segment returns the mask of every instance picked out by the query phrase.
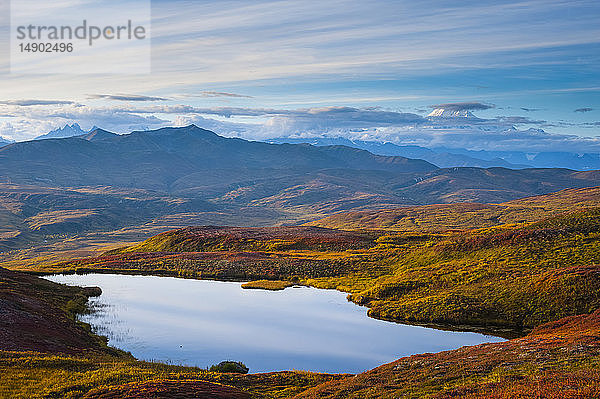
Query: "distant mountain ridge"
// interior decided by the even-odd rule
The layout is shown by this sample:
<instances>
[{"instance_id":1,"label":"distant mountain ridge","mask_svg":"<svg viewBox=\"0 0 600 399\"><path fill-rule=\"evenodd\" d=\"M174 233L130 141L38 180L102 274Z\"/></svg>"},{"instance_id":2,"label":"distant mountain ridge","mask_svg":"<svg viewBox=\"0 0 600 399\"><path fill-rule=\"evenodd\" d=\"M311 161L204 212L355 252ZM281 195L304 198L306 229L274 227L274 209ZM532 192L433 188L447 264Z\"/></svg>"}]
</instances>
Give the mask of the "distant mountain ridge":
<instances>
[{"instance_id":1,"label":"distant mountain ridge","mask_svg":"<svg viewBox=\"0 0 600 399\"><path fill-rule=\"evenodd\" d=\"M38 140L64 138L79 137L89 141L101 140L109 138L113 138L119 135L94 126L87 132L82 129L79 124L75 123L71 125L66 125L62 128L55 129L46 134L34 138L33 140Z\"/></svg>"},{"instance_id":2,"label":"distant mountain ridge","mask_svg":"<svg viewBox=\"0 0 600 399\"><path fill-rule=\"evenodd\" d=\"M475 119L477 118L471 111L467 110L461 110L442 108L437 108L427 115L427 117L432 118L471 118Z\"/></svg>"},{"instance_id":3,"label":"distant mountain ridge","mask_svg":"<svg viewBox=\"0 0 600 399\"><path fill-rule=\"evenodd\" d=\"M578 153L563 151L537 151L527 152L523 151L471 150L464 148L443 146L437 147L427 147L415 145L405 145L384 141L350 139L345 137L322 136L301 138L295 137L280 137L264 140L264 142L276 144L299 144L306 143L318 146L330 146L339 145L366 150L376 155L391 156L399 156L407 158L424 160L441 168L460 167L502 167L514 169L534 168L565 168L584 171L600 169L600 153ZM480 122L488 122L479 118L469 111L440 108L436 108L426 118L437 124L448 125L448 128L454 128L465 120ZM37 137L33 140L85 136L95 131L104 132L93 140L108 138L107 134L116 135L94 126L90 131L85 132L76 122ZM0 147L14 142L0 138ZM525 132L534 131L543 133L542 129L530 129ZM512 130L517 131L513 126ZM88 136L89 139L95 136Z\"/></svg>"},{"instance_id":4,"label":"distant mountain ridge","mask_svg":"<svg viewBox=\"0 0 600 399\"><path fill-rule=\"evenodd\" d=\"M387 157L375 155L363 150L341 146L319 147L286 144L278 145L221 137L212 132L193 126L178 128L167 128L151 131L138 131L125 135L119 135L98 129L88 134L56 140L40 140L10 144L0 150L0 174L22 183L33 184L41 182L59 186L84 185L106 185L157 189L169 191L185 176L192 176L198 172L207 173L217 169L234 170L287 170L292 174L321 169L346 169L392 171L409 173L434 171L437 167L425 161L409 159L402 157ZM244 178L244 173L239 173L238 178Z\"/></svg>"},{"instance_id":5,"label":"distant mountain ridge","mask_svg":"<svg viewBox=\"0 0 600 399\"><path fill-rule=\"evenodd\" d=\"M219 136L213 132L192 125L186 127L170 128L119 135L100 129L75 137L28 141L10 144L0 149L0 245L11 248L49 234L70 234L145 225L152 231L195 224L225 224L245 226L267 226L304 223L346 211L374 210L404 206L464 202L498 203L533 195L545 194L563 189L596 186L600 183L600 171L579 172L567 169L524 169L460 167L440 168L424 160L395 156L376 155L364 150L342 145L314 146L307 144L272 144Z\"/></svg>"},{"instance_id":6,"label":"distant mountain ridge","mask_svg":"<svg viewBox=\"0 0 600 399\"><path fill-rule=\"evenodd\" d=\"M91 141L105 140L115 138L119 136L118 134L110 132L107 131L99 128L94 128L88 133L80 136L76 136L86 140Z\"/></svg>"},{"instance_id":7,"label":"distant mountain ridge","mask_svg":"<svg viewBox=\"0 0 600 399\"><path fill-rule=\"evenodd\" d=\"M540 168L567 168L575 170L595 170L600 169L600 153L582 153L551 151L546 152L534 151L530 152L518 151L501 151L479 150L469 150L457 148L449 148L441 147L439 148L434 148L435 151L446 152L473 157L484 160L501 159L516 165L525 164Z\"/></svg>"},{"instance_id":8,"label":"distant mountain ridge","mask_svg":"<svg viewBox=\"0 0 600 399\"><path fill-rule=\"evenodd\" d=\"M536 168L566 168L576 170L595 170L600 169L600 153L542 152L471 150L461 148L439 147L428 148L415 145L400 145L389 142L354 140L342 137L314 137L300 138L281 137L265 140L271 143L292 143L297 144L306 143L318 146L341 145L363 149L379 155L394 156L401 156L425 160L441 168L456 167L504 167L513 169Z\"/></svg>"},{"instance_id":9,"label":"distant mountain ridge","mask_svg":"<svg viewBox=\"0 0 600 399\"><path fill-rule=\"evenodd\" d=\"M499 157L488 159L482 159L464 154L457 154L444 150L435 150L415 145L399 145L388 142L353 140L341 137L288 138L283 137L265 140L270 143L288 143L297 144L306 143L317 146L344 145L350 147L363 149L375 154L389 156L402 156L410 158L425 160L441 168L452 167L503 167L515 169L529 168L533 166L526 164L513 164Z\"/></svg>"}]
</instances>

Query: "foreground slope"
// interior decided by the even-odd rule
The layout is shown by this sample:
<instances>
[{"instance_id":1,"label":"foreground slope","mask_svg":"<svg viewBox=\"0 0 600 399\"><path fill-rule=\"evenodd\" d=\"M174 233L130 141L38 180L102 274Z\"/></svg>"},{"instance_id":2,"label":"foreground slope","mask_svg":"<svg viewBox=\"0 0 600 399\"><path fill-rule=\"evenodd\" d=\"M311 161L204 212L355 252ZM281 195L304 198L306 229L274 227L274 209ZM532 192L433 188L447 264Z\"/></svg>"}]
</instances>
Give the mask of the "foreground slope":
<instances>
[{"instance_id":1,"label":"foreground slope","mask_svg":"<svg viewBox=\"0 0 600 399\"><path fill-rule=\"evenodd\" d=\"M297 398L411 398L419 397L444 398L581 398L600 397L600 311L592 314L571 317L541 326L527 336L500 343L478 345L440 353L415 355L401 359L355 376L321 385L303 392Z\"/></svg>"},{"instance_id":2,"label":"foreground slope","mask_svg":"<svg viewBox=\"0 0 600 399\"><path fill-rule=\"evenodd\" d=\"M100 291L97 287L85 289L76 287L69 287L43 280L36 277L0 268L0 312L2 316L2 321L0 325L0 351L33 351L51 353L81 354L85 351L92 352L117 354L117 351L106 347L104 341L91 334L86 326L75 322L75 313L84 310L88 296L99 295Z\"/></svg>"},{"instance_id":3,"label":"foreground slope","mask_svg":"<svg viewBox=\"0 0 600 399\"><path fill-rule=\"evenodd\" d=\"M570 317L541 326L527 336L500 343L478 345L434 354L423 354L406 357L354 376L317 374L301 372L284 372L242 375L211 373L206 370L135 361L122 358L103 358L29 352L0 352L0 396L19 398L50 397L73 398L138 398L142 397L165 398L291 398L508 398L591 398L600 396L600 314L596 313Z\"/></svg>"}]
</instances>

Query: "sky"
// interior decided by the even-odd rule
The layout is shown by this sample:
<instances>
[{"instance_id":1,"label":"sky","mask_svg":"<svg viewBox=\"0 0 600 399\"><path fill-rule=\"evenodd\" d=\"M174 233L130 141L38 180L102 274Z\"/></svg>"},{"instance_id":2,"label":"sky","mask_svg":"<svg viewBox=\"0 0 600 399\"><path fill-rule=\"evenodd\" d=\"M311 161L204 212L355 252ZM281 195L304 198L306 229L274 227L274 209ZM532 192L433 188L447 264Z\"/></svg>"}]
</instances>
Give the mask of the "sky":
<instances>
[{"instance_id":1,"label":"sky","mask_svg":"<svg viewBox=\"0 0 600 399\"><path fill-rule=\"evenodd\" d=\"M293 135L334 135L427 145L487 147L503 140L506 146L557 149L563 142L577 151L600 148L600 4L597 0L463 1L362 1L332 0L308 1L155 1L151 3L151 63L149 71L105 74L67 73L76 61L70 56L57 61L66 73L45 73L50 64L36 63L26 74L19 70L7 71L8 58L6 48L11 30L5 12L0 19L0 54L5 54L0 72L0 136L17 141L30 139L68 123L78 123L85 129L97 126L119 133L194 123L222 134L253 139ZM91 0L36 1L38 14L92 12L99 3ZM423 118L441 103L478 116L451 126ZM123 50L119 53L99 46L94 54L95 65L117 66L132 54ZM131 15L150 5L148 1L127 0ZM485 137L490 130L507 133Z\"/></svg>"}]
</instances>

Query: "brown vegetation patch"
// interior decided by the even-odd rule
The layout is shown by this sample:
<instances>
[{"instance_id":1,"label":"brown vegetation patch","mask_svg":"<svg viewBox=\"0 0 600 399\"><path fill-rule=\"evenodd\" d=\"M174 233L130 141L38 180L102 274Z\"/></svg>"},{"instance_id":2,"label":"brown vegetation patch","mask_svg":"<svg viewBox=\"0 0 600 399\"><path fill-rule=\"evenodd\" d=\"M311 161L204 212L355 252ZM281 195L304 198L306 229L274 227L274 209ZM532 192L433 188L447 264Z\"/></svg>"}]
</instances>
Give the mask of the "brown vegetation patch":
<instances>
[{"instance_id":1,"label":"brown vegetation patch","mask_svg":"<svg viewBox=\"0 0 600 399\"><path fill-rule=\"evenodd\" d=\"M143 242L141 244L119 250L112 251L112 253L123 252L198 252L227 250L232 251L264 251L287 250L330 250L366 248L372 245L375 237L368 234L340 231L317 227L258 227L252 228L238 227L200 226L175 230L162 233Z\"/></svg>"},{"instance_id":2,"label":"brown vegetation patch","mask_svg":"<svg viewBox=\"0 0 600 399\"><path fill-rule=\"evenodd\" d=\"M350 261L343 259L322 260L257 252L239 252L223 251L221 252L185 252L177 253L167 252L127 253L74 260L67 262L63 262L52 265L50 269L67 273L71 272L82 273L94 272L138 274L148 274L197 278L218 279L244 281L264 279L273 280L284 279L294 276L325 277L347 274L357 267Z\"/></svg>"}]
</instances>

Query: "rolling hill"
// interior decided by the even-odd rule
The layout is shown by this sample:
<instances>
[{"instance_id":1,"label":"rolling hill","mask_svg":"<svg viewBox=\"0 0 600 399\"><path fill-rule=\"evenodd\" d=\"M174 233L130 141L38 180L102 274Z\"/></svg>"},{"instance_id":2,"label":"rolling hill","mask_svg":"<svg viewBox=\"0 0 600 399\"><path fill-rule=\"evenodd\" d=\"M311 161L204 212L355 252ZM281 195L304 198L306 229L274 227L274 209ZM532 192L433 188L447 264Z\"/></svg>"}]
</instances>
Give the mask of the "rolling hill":
<instances>
[{"instance_id":1,"label":"rolling hill","mask_svg":"<svg viewBox=\"0 0 600 399\"><path fill-rule=\"evenodd\" d=\"M445 231L449 229L463 230L475 228L484 228L504 224L515 223L532 222L542 218L577 208L582 209L600 206L600 187L593 187L584 189L569 189L545 195L529 197L497 204L467 203L443 204L408 207L375 211L360 211L339 213L323 219L307 223L306 225L347 230L364 229L382 229L412 231Z\"/></svg>"}]
</instances>

